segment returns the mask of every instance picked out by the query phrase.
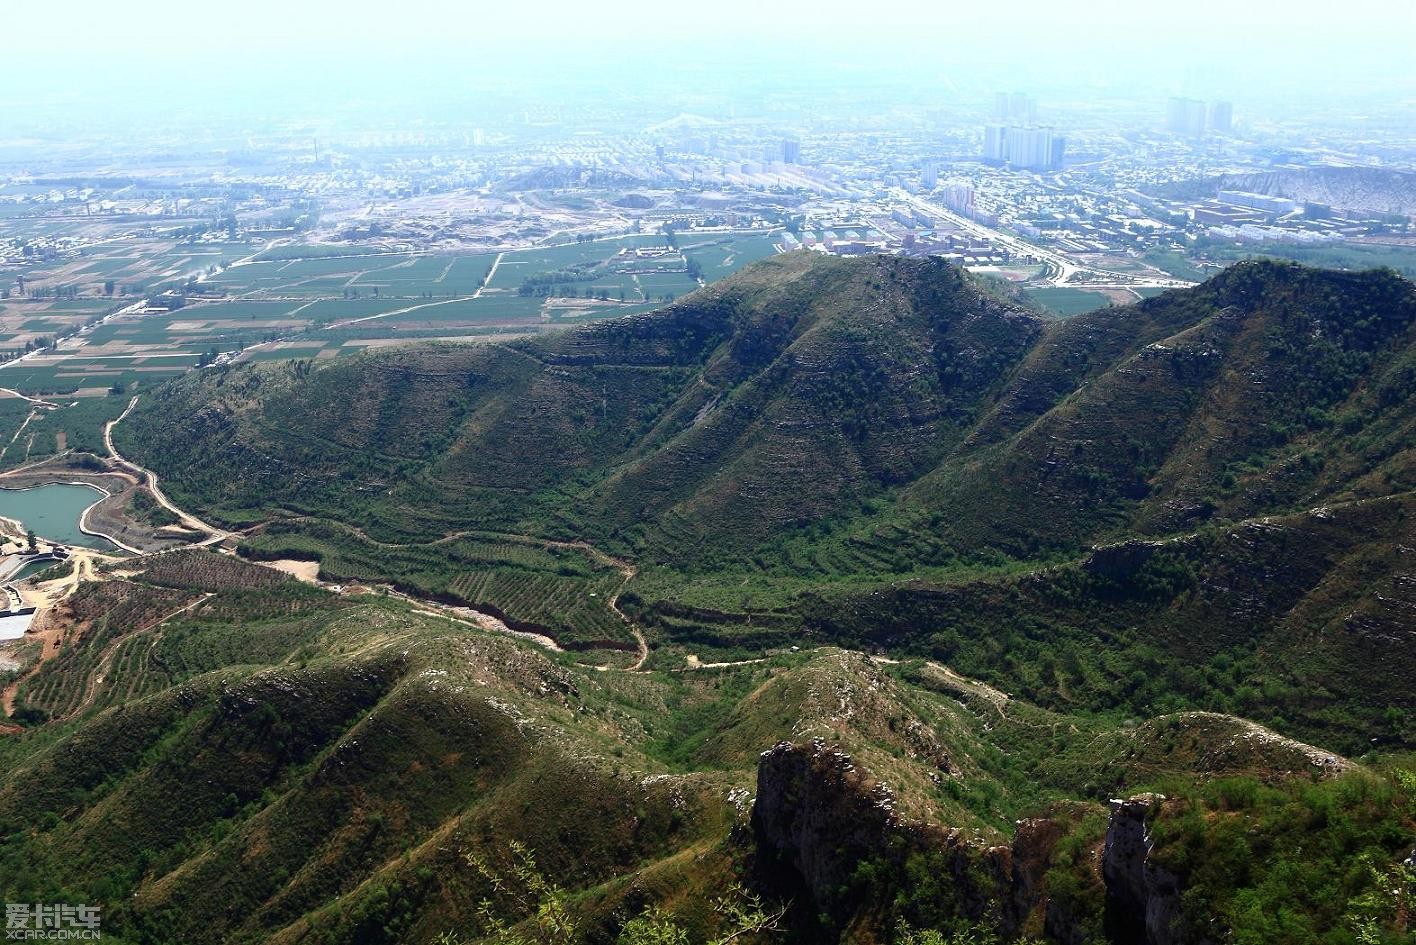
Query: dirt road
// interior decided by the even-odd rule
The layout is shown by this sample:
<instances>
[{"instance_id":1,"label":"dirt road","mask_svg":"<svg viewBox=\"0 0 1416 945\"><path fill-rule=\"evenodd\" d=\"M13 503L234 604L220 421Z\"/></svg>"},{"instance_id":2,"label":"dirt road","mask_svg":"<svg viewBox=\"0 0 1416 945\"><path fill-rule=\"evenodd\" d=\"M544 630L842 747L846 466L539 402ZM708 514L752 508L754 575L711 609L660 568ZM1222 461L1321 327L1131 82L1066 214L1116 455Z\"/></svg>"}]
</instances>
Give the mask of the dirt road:
<instances>
[{"instance_id":1,"label":"dirt road","mask_svg":"<svg viewBox=\"0 0 1416 945\"><path fill-rule=\"evenodd\" d=\"M218 543L230 537L231 533L207 523L177 506L168 499L162 491L156 474L124 457L115 448L112 437L113 428L130 414L138 402L140 396L134 396L120 416L105 425L103 434L105 445L113 462L136 476L139 482L146 486L160 505L176 516L184 527L196 531L207 533L209 537L193 544L199 547Z\"/></svg>"}]
</instances>

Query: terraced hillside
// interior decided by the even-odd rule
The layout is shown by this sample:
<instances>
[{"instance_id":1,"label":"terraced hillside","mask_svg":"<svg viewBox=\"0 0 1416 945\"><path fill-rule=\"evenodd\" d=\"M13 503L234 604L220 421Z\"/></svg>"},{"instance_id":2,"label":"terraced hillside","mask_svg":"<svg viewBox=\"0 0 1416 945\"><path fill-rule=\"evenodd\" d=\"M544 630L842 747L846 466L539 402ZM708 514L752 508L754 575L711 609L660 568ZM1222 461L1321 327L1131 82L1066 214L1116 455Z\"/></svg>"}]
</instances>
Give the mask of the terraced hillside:
<instances>
[{"instance_id":1,"label":"terraced hillside","mask_svg":"<svg viewBox=\"0 0 1416 945\"><path fill-rule=\"evenodd\" d=\"M962 660L971 672L1046 703L1101 711L1238 710L1348 748L1375 737L1416 745L1416 691L1404 683L1416 660L1411 621L1408 507L1416 475L1416 287L1389 272L1337 273L1268 262L1239 264L1200 287L1047 323L939 262L890 258L841 261L798 252L768 260L662 311L505 346L437 347L373 356L321 368L261 367L199 372L150 399L119 432L121 446L158 471L175 497L234 524L283 520L248 541L248 554L311 556L366 579L407 580L403 553L366 554L357 570L341 564L358 544L329 536L330 522L360 522L370 541L403 546L479 530L533 541L588 541L636 564L620 608L651 637L657 663L740 658L821 638ZM555 606L533 616L525 576L422 578L422 586L593 642L616 623L592 574L539 577L536 593ZM1103 579L1088 564L1094 545L1174 539L1174 547Z\"/></svg>"},{"instance_id":2,"label":"terraced hillside","mask_svg":"<svg viewBox=\"0 0 1416 945\"><path fill-rule=\"evenodd\" d=\"M1077 940L1107 929L1122 884L1105 863L1128 822L1097 800L1161 785L1171 806L1147 812L1171 866L1202 855L1205 870L1174 867L1192 889L1191 906L1248 935L1258 926L1242 905L1274 900L1276 883L1302 869L1316 898L1292 909L1291 922L1339 941L1355 921L1394 942L1406 929L1402 902L1381 899L1415 812L1407 769L1373 770L1227 715L1166 715L1138 727L1039 708L930 662L895 663L829 647L749 664L683 673L603 672L376 594L331 593L219 554L180 551L126 564L123 577L82 585L64 614L65 656L45 663L23 698L82 691L46 722L0 738L0 876L18 901L78 900L102 905L104 939L128 944L201 941L398 943L498 941L503 926L528 941L633 941L649 925L701 940L876 941L908 926ZM1221 885L1206 844L1232 841L1231 831L1279 852ZM1333 870L1333 860L1292 848L1294 817L1316 818L1341 803L1343 815L1309 833L1337 856L1362 856L1372 871ZM145 616L127 635L110 629L128 610ZM1194 818L1211 809L1223 815L1208 829ZM165 619L145 617L192 599Z\"/></svg>"}]
</instances>

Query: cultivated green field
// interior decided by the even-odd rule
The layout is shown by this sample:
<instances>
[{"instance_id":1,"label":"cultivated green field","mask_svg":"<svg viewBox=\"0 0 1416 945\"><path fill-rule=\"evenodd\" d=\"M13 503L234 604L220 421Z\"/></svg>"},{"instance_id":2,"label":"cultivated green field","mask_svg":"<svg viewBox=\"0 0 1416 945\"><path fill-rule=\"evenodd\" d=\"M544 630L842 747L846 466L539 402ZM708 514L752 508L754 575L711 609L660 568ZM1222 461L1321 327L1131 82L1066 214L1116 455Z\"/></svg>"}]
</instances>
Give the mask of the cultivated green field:
<instances>
[{"instance_id":1,"label":"cultivated green field","mask_svg":"<svg viewBox=\"0 0 1416 945\"><path fill-rule=\"evenodd\" d=\"M171 239L130 237L112 240L74 253L26 263L13 273L24 279L24 291L11 293L14 298L75 298L96 302L134 297L162 288L176 286L191 278L214 273L221 267L252 254L258 247L251 243L183 243ZM24 236L54 236L63 234L52 223L47 227L36 224L34 232Z\"/></svg>"},{"instance_id":2,"label":"cultivated green field","mask_svg":"<svg viewBox=\"0 0 1416 945\"><path fill-rule=\"evenodd\" d=\"M1101 293L1070 287L1040 287L1025 289L1026 294L1049 311L1060 316L1069 316L1093 310L1108 305L1111 301Z\"/></svg>"},{"instance_id":3,"label":"cultivated green field","mask_svg":"<svg viewBox=\"0 0 1416 945\"><path fill-rule=\"evenodd\" d=\"M0 349L14 356L59 337L66 339L57 352L43 351L0 367L0 384L29 394L101 397L114 388L136 393L226 352L251 360L336 357L374 346L426 338L474 338L533 333L546 328L644 311L686 294L776 250L771 234L699 234L675 249L660 234L585 241L492 254L373 253L350 248L288 245L263 252L248 244L174 245L119 239L102 252L59 261L26 273L37 296L0 301ZM185 285L185 305L171 310L134 314L91 325L135 301L130 288Z\"/></svg>"},{"instance_id":4,"label":"cultivated green field","mask_svg":"<svg viewBox=\"0 0 1416 945\"><path fill-rule=\"evenodd\" d=\"M589 558L583 551L492 535L463 537L427 545L377 546L344 527L326 522L278 522L243 544L243 553L261 559L291 558L321 561L321 573L330 580L351 581L379 578L413 593L490 610L513 626L553 637L566 647L585 648L600 644L627 649L633 642L625 623L608 605L624 580L620 573Z\"/></svg>"}]
</instances>

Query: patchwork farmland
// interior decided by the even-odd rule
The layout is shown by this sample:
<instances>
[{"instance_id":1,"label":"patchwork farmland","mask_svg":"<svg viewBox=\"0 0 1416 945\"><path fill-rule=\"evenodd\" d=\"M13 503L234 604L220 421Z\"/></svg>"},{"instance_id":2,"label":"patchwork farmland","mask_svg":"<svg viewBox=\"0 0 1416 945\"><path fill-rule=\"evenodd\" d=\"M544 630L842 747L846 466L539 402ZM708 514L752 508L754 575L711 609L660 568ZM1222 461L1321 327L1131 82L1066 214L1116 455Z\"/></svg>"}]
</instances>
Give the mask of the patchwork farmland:
<instances>
[{"instance_id":1,"label":"patchwork farmland","mask_svg":"<svg viewBox=\"0 0 1416 945\"><path fill-rule=\"evenodd\" d=\"M282 245L264 250L250 244L144 245L124 242L102 253L37 267L26 273L26 294L0 302L0 350L8 355L0 369L0 386L28 396L92 398L133 394L212 360L325 359L419 339L497 339L655 308L778 250L773 234L761 232L695 234L680 245L659 234L596 239L497 253L451 255L338 249L327 246Z\"/></svg>"}]
</instances>

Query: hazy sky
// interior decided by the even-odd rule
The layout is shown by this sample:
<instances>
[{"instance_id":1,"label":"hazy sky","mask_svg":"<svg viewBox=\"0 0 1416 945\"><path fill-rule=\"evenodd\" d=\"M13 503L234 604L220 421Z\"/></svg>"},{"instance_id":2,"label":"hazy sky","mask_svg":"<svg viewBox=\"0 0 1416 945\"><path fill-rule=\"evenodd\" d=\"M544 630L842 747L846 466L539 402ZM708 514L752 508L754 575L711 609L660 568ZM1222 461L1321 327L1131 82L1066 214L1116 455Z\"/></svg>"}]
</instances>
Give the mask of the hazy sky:
<instances>
[{"instance_id":1,"label":"hazy sky","mask_svg":"<svg viewBox=\"0 0 1416 945\"><path fill-rule=\"evenodd\" d=\"M252 0L221 4L188 0L70 0L63 2L6 4L0 27L8 41L0 65L0 103L119 101L136 109L207 97L217 103L245 87L275 108L304 95L335 96L345 87L415 101L445 81L469 84L485 81L573 83L596 74L634 76L639 83L682 84L685 63L720 74L724 81L847 77L907 82L914 76L969 87L1098 88L1160 96L1176 93L1231 97L1334 96L1385 87L1406 96L1416 87L1416 3L1411 0L1109 0L999 3L947 0L811 0L709 0L699 3L641 0L497 0Z\"/></svg>"},{"instance_id":2,"label":"hazy sky","mask_svg":"<svg viewBox=\"0 0 1416 945\"><path fill-rule=\"evenodd\" d=\"M249 0L228 4L170 0L66 0L62 2L9 4L3 15L5 31L44 40L21 45L78 53L111 49L111 44L192 40L220 51L309 45L328 48L398 44L522 43L548 40L675 41L768 36L777 40L831 41L845 46L859 41L951 45L958 36L1021 42L1039 50L1059 44L1082 44L1095 49L1115 43L1146 49L1176 51L1216 43L1278 57L1291 48L1366 60L1372 48L1409 55L1416 40L1416 5L1404 0L1150 0L1016 0L1000 3L907 0L877 4L853 0L717 0L703 4L664 0L461 0Z\"/></svg>"}]
</instances>

